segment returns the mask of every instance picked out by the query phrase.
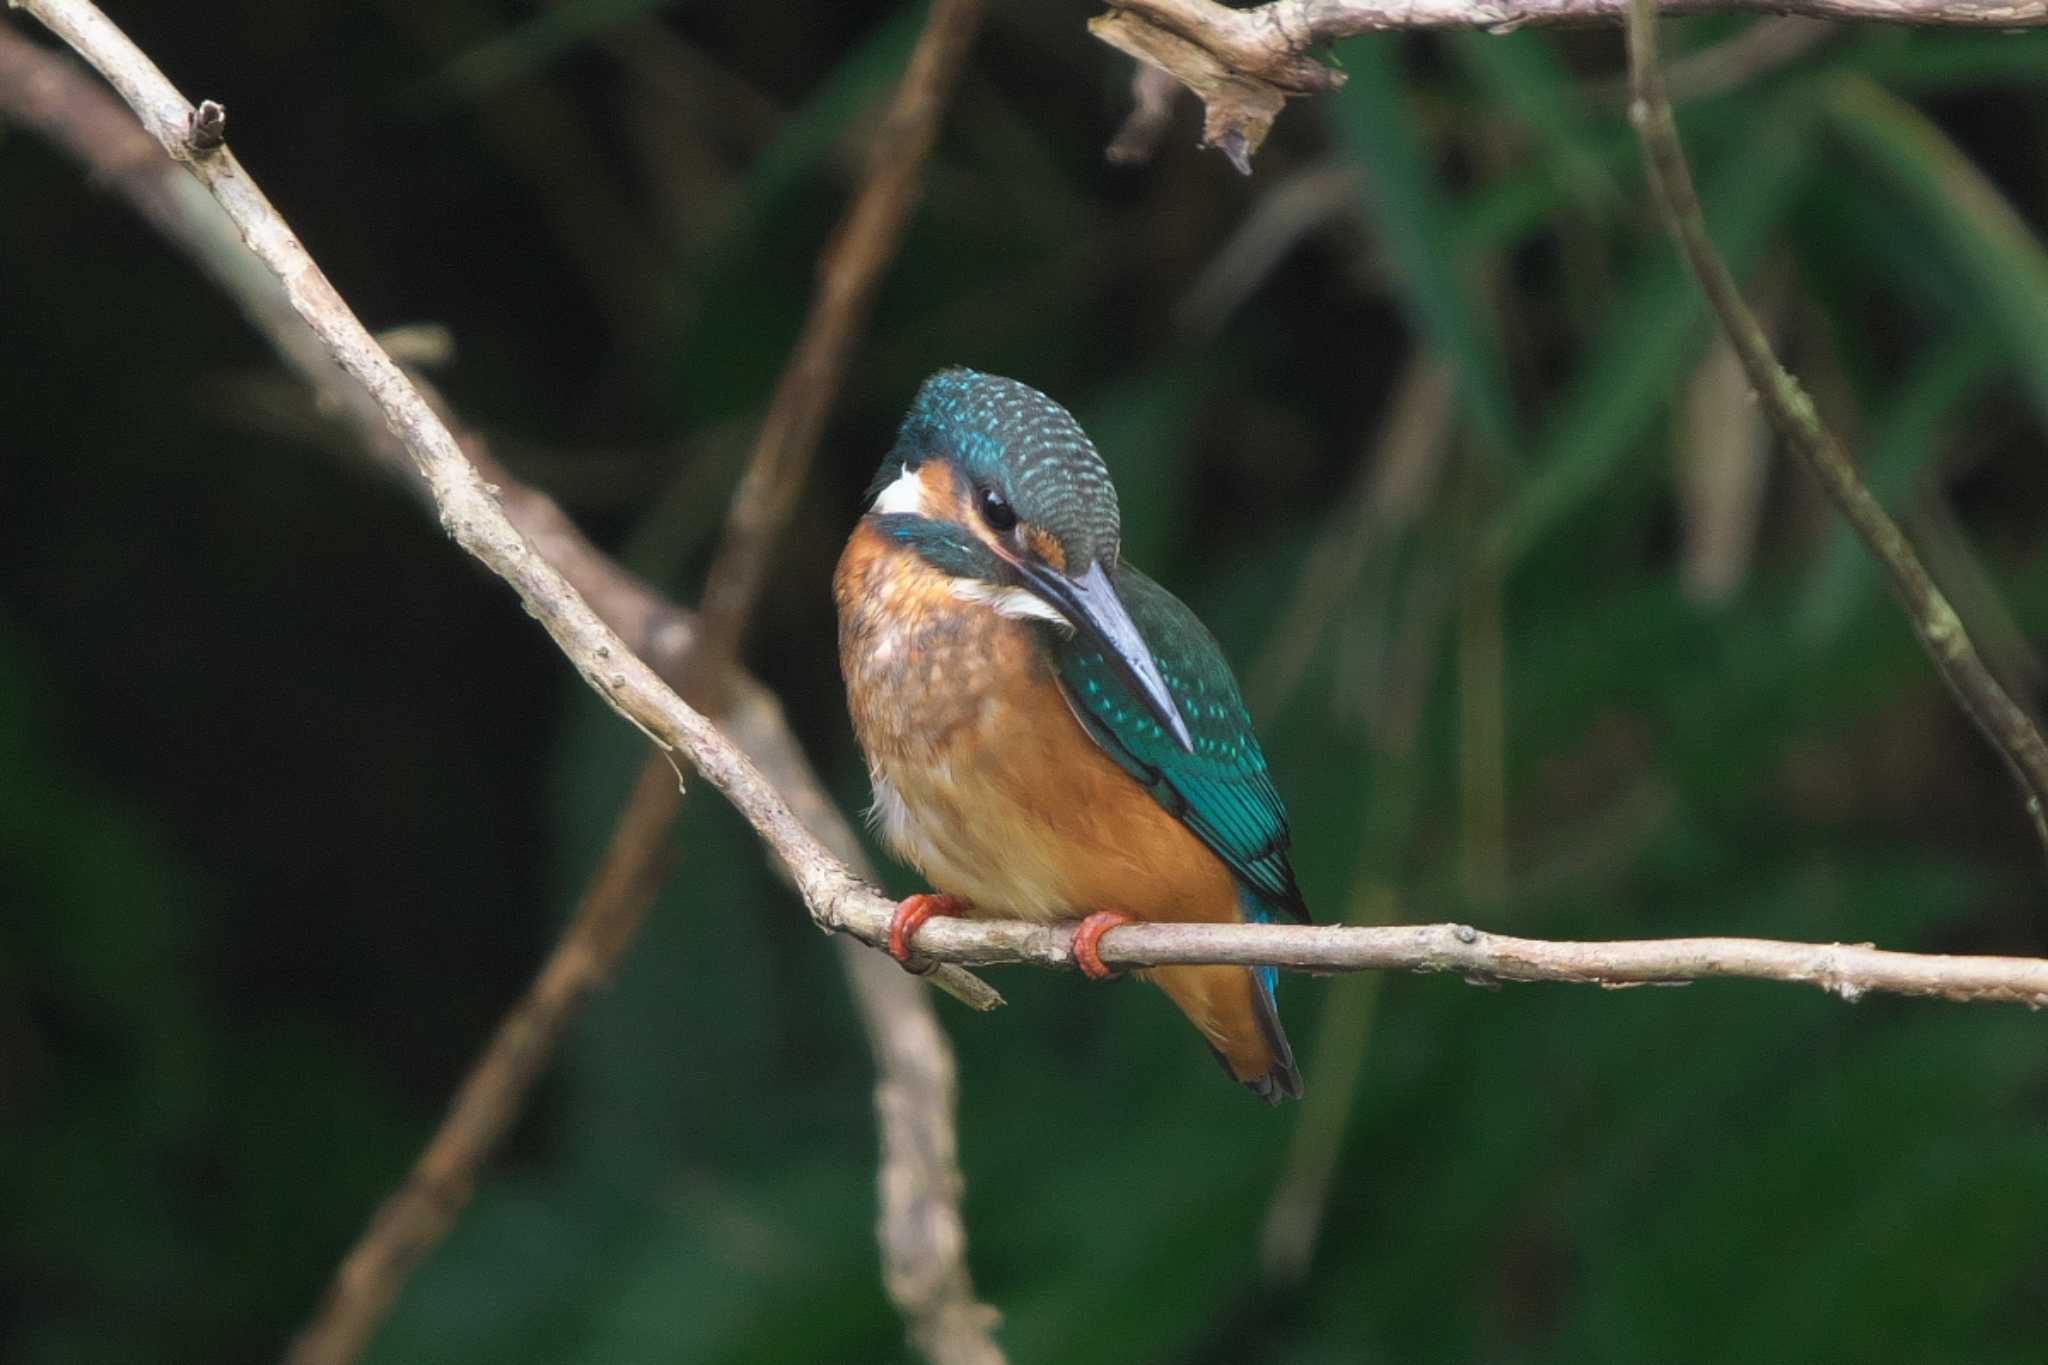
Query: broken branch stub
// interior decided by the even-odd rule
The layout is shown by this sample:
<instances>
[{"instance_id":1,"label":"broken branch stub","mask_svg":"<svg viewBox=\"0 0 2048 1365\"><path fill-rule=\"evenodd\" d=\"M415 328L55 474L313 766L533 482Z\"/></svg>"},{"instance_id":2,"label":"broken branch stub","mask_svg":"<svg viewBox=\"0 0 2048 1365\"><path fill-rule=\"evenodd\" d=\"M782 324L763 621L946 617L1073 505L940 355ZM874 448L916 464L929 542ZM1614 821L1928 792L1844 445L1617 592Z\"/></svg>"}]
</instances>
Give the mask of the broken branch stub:
<instances>
[{"instance_id":1,"label":"broken branch stub","mask_svg":"<svg viewBox=\"0 0 2048 1365\"><path fill-rule=\"evenodd\" d=\"M1200 97L1205 109L1203 145L1218 148L1241 174L1251 174L1251 157L1260 149L1285 102L1295 96L1339 87L1344 81L1343 73L1310 61L1305 71L1291 64L1278 79L1237 69L1208 49L1130 10L1117 9L1089 20L1091 34L1136 60L1165 73Z\"/></svg>"}]
</instances>

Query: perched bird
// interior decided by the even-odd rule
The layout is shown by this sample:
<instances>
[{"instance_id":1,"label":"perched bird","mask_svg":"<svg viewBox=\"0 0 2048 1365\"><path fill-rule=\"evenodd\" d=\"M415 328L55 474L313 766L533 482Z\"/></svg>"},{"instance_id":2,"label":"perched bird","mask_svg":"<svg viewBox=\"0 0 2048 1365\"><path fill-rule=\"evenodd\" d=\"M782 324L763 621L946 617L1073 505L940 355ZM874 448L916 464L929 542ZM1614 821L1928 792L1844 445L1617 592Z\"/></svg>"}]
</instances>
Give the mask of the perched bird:
<instances>
[{"instance_id":1,"label":"perched bird","mask_svg":"<svg viewBox=\"0 0 2048 1365\"><path fill-rule=\"evenodd\" d=\"M1235 922L1308 917L1290 862L1287 819L1237 686L1218 644L1184 603L1121 559L1118 495L1097 449L1066 409L1024 383L954 368L926 381L883 464L835 573L842 670L875 795L872 816L886 842L927 877L939 894L908 897L892 921L890 951L907 963L916 931L932 915L959 914L1074 923L1073 956L1092 978L1110 977L1098 950L1102 935L1127 922ZM1275 1006L1273 969L1170 965L1141 971L1183 1009L1230 1074L1268 1102L1301 1095L1301 1078Z\"/></svg>"}]
</instances>

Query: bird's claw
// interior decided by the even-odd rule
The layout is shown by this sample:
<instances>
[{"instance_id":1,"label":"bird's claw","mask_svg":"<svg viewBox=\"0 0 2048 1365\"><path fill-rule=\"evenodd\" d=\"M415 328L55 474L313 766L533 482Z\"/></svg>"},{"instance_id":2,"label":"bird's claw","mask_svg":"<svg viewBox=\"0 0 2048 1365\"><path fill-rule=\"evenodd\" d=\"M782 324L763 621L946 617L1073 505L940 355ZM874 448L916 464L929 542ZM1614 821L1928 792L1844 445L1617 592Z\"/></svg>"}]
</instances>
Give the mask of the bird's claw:
<instances>
[{"instance_id":1,"label":"bird's claw","mask_svg":"<svg viewBox=\"0 0 2048 1365\"><path fill-rule=\"evenodd\" d=\"M1076 963L1085 975L1100 982L1114 977L1119 974L1102 962L1099 949L1100 941L1109 930L1134 921L1131 916L1109 911L1101 911L1089 915L1076 926L1072 940L1072 953Z\"/></svg>"},{"instance_id":2,"label":"bird's claw","mask_svg":"<svg viewBox=\"0 0 2048 1365\"><path fill-rule=\"evenodd\" d=\"M935 917L962 915L968 904L959 898L940 894L916 894L899 902L890 924L887 947L889 954L904 966L910 967L912 951L911 945L917 933L928 920Z\"/></svg>"}]
</instances>

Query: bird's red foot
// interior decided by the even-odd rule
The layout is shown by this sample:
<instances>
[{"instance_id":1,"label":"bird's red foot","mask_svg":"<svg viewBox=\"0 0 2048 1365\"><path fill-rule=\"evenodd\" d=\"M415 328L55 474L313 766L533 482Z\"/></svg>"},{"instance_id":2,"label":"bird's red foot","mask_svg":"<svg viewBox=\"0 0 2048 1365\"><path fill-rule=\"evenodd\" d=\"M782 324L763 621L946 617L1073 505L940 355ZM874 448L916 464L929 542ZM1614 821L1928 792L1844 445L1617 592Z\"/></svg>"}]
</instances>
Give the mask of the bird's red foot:
<instances>
[{"instance_id":1,"label":"bird's red foot","mask_svg":"<svg viewBox=\"0 0 2048 1365\"><path fill-rule=\"evenodd\" d=\"M1117 973L1104 964L1099 953L1100 939L1110 930L1133 921L1133 917L1115 912L1103 911L1090 914L1075 927L1072 942L1072 953L1077 964L1089 978L1100 981L1114 977Z\"/></svg>"},{"instance_id":2,"label":"bird's red foot","mask_svg":"<svg viewBox=\"0 0 2048 1365\"><path fill-rule=\"evenodd\" d=\"M911 955L911 943L920 928L934 916L959 916L968 909L967 902L959 898L940 894L917 894L900 901L891 922L888 939L888 951L898 962L908 966Z\"/></svg>"}]
</instances>

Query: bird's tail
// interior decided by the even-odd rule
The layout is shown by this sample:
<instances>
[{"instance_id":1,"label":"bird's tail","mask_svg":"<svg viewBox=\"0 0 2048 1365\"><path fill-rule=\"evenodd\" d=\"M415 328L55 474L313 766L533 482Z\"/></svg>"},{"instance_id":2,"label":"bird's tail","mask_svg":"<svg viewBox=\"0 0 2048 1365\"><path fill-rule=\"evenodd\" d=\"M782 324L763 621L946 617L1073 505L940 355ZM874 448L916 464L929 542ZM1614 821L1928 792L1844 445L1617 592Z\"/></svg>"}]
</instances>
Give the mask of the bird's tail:
<instances>
[{"instance_id":1,"label":"bird's tail","mask_svg":"<svg viewBox=\"0 0 2048 1365\"><path fill-rule=\"evenodd\" d=\"M1303 1084L1275 1005L1272 969L1214 965L1159 967L1143 973L1167 993L1201 1032L1227 1072L1269 1104L1302 1096Z\"/></svg>"}]
</instances>

